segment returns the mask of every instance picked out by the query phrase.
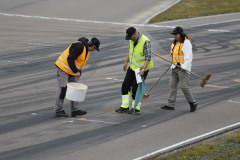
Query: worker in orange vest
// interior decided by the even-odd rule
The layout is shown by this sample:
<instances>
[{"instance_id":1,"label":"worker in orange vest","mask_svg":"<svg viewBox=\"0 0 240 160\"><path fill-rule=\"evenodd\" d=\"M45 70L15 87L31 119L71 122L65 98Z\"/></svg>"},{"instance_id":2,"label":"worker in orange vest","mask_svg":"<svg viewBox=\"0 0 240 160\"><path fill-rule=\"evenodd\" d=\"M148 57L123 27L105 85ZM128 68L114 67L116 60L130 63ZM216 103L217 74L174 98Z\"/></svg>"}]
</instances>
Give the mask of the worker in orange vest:
<instances>
[{"instance_id":1,"label":"worker in orange vest","mask_svg":"<svg viewBox=\"0 0 240 160\"><path fill-rule=\"evenodd\" d=\"M55 64L56 64L57 68L57 84L56 99L56 103L54 109L56 113L56 117L68 117L68 116L63 109L63 104L66 93L67 87L67 83L70 82L76 82L80 78L82 69L88 60L89 56L90 56L90 52L95 50L99 51L100 42L97 38L93 38L89 41L87 38L83 37L79 38L77 42L73 43L60 55ZM74 101L71 101L71 117L74 117L83 115L87 113L86 111L79 110L79 106L78 102Z\"/></svg>"}]
</instances>

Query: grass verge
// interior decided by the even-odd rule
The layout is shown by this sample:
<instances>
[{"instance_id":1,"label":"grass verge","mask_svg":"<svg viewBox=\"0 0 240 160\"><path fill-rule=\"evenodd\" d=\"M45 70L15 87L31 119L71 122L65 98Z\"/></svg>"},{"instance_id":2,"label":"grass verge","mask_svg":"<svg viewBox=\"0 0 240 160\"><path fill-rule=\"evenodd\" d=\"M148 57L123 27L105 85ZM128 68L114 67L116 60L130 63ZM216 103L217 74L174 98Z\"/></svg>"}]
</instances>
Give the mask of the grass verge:
<instances>
[{"instance_id":1,"label":"grass verge","mask_svg":"<svg viewBox=\"0 0 240 160\"><path fill-rule=\"evenodd\" d=\"M160 156L156 158L151 158L147 160L231 160L239 160L240 158L240 128L232 133L224 136L219 136L219 137L209 141L207 141L191 147L177 151L174 153L168 153L170 154L164 156Z\"/></svg>"},{"instance_id":2,"label":"grass verge","mask_svg":"<svg viewBox=\"0 0 240 160\"><path fill-rule=\"evenodd\" d=\"M149 21L149 23L153 23L165 21L180 19L184 19L202 16L207 16L212 15L223 14L227 13L240 12L240 0L182 0L164 12L161 13Z\"/></svg>"}]
</instances>

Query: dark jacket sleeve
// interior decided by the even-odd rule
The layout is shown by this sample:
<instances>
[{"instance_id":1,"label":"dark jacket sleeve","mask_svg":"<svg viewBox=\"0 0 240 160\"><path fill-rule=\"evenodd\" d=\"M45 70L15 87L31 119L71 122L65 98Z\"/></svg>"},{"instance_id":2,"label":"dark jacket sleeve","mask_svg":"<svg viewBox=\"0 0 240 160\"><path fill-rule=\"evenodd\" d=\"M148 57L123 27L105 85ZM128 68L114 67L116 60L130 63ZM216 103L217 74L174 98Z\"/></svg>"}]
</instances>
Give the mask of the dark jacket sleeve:
<instances>
[{"instance_id":1,"label":"dark jacket sleeve","mask_svg":"<svg viewBox=\"0 0 240 160\"><path fill-rule=\"evenodd\" d=\"M79 72L75 64L75 60L79 57L77 56L80 56L83 51L83 47L84 47L82 43L73 43L70 48L69 51L69 55L67 59L69 65L71 70L75 73Z\"/></svg>"}]
</instances>

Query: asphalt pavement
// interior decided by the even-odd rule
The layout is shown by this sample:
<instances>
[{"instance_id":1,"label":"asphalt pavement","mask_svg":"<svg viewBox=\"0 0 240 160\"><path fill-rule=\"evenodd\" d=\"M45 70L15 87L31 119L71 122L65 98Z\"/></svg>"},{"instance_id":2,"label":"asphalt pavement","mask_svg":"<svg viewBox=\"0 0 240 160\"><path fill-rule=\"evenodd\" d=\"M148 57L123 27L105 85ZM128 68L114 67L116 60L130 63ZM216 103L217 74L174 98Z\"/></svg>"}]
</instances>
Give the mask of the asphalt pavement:
<instances>
[{"instance_id":1,"label":"asphalt pavement","mask_svg":"<svg viewBox=\"0 0 240 160\"><path fill-rule=\"evenodd\" d=\"M75 0L65 1L50 0L46 1L34 0L12 1L2 0L0 4L0 89L0 160L24 160L28 159L41 160L74 160L78 159L85 160L125 160L134 159L173 145L178 143L240 122L240 72L239 39L240 35L239 22L239 13L213 16L159 23L151 25L145 23L146 19L157 12L168 7L176 1L160 1L154 0L146 2L141 0L127 1L92 0L79 2ZM150 38L152 45L152 51L168 59L172 40L171 31L176 25L182 25L184 30L193 42L194 57L192 71L197 74L204 77L206 73L212 72L212 77L204 88L199 87L201 80L193 76L190 77L190 86L199 105L196 112L190 113L188 104L179 87L176 106L174 111L161 111L160 106L166 104L169 90L168 85L170 72L163 78L151 92L148 100L142 100L141 115L118 114L113 111L121 105L121 86L125 73L122 68L128 49L128 43L124 38L126 29L132 25ZM80 103L80 109L85 110L89 113L79 118L55 118L53 108L55 102L56 78L56 68L54 64L59 55L73 42L83 36L90 38L95 36L101 40L100 52L91 53L90 58L82 73L82 77L79 82L88 85L88 89L85 101ZM146 82L148 88L153 85L162 73L168 68L169 64L154 56L154 67L149 73ZM65 100L64 108L70 116L70 101Z\"/></svg>"}]
</instances>

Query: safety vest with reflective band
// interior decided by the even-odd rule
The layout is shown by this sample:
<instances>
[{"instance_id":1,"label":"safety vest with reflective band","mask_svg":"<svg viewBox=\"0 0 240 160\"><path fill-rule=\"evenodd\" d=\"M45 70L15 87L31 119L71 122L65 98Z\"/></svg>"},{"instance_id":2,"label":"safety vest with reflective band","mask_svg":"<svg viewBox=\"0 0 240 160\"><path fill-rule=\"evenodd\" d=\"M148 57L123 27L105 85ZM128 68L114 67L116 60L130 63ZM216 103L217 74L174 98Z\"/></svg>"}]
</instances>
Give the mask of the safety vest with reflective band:
<instances>
[{"instance_id":1,"label":"safety vest with reflective band","mask_svg":"<svg viewBox=\"0 0 240 160\"><path fill-rule=\"evenodd\" d=\"M76 75L75 74L70 68L68 63L67 58L69 55L69 50L71 46L71 45L60 55L55 64L62 70L68 74L72 75ZM83 44L84 47L83 52L78 57L75 61L75 64L78 70L80 71L84 66L88 60L89 56L89 51L87 54L86 52L86 48ZM77 42L75 43L82 43L79 41Z\"/></svg>"},{"instance_id":2,"label":"safety vest with reflective band","mask_svg":"<svg viewBox=\"0 0 240 160\"><path fill-rule=\"evenodd\" d=\"M130 67L134 72L135 70L135 69L139 68L143 68L145 61L146 61L145 58L143 50L144 50L144 45L145 41L149 41L150 43L150 41L146 36L142 34L142 35L137 45L134 48L134 42L135 41L129 40L129 53ZM144 70L148 70L152 68L153 66L153 61L151 60L148 65L146 69Z\"/></svg>"},{"instance_id":3,"label":"safety vest with reflective band","mask_svg":"<svg viewBox=\"0 0 240 160\"><path fill-rule=\"evenodd\" d=\"M184 64L184 53L181 51L183 44L182 42L178 42L176 45L173 43L172 42L171 49L171 53L170 51L171 57L171 61L175 64L179 63L178 62L182 64ZM185 39L187 39L186 37Z\"/></svg>"}]
</instances>

